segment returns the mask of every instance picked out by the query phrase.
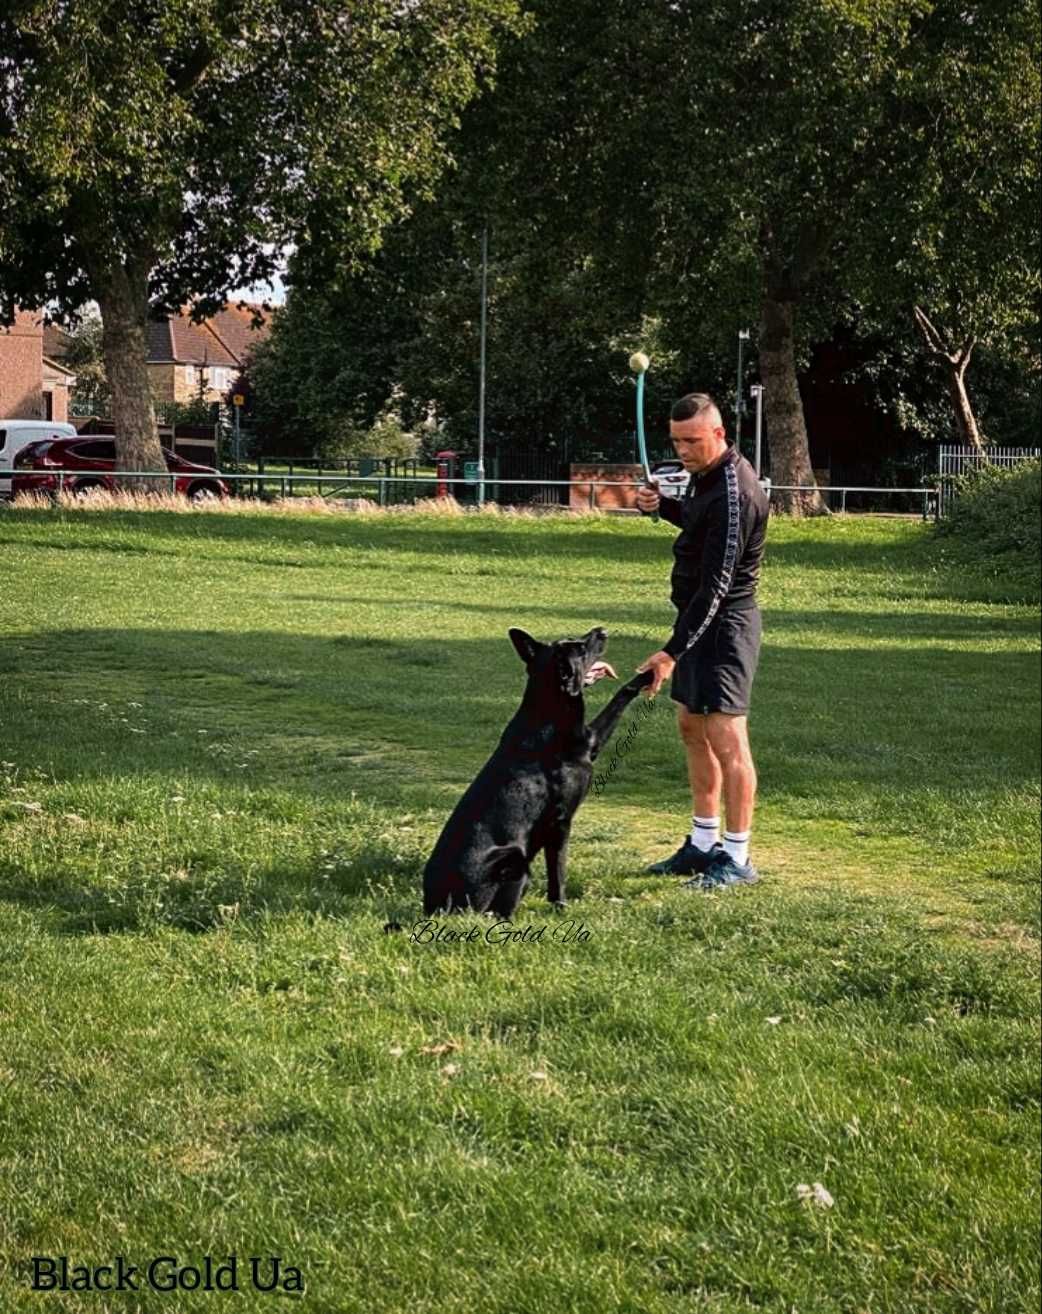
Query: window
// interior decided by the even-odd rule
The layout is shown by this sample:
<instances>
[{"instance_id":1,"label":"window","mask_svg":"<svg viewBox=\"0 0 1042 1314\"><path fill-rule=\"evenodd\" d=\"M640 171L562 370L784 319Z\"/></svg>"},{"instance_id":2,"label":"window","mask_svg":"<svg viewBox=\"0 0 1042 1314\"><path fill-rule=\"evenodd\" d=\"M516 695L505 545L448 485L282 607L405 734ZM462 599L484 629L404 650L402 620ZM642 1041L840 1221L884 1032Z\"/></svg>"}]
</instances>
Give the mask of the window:
<instances>
[{"instance_id":1,"label":"window","mask_svg":"<svg viewBox=\"0 0 1042 1314\"><path fill-rule=\"evenodd\" d=\"M187 365L185 368L185 381L187 384L194 385L196 381L196 370L194 365Z\"/></svg>"},{"instance_id":2,"label":"window","mask_svg":"<svg viewBox=\"0 0 1042 1314\"><path fill-rule=\"evenodd\" d=\"M75 445L70 451L79 458L110 460L115 460L115 445L113 441L92 441Z\"/></svg>"},{"instance_id":3,"label":"window","mask_svg":"<svg viewBox=\"0 0 1042 1314\"><path fill-rule=\"evenodd\" d=\"M228 385L228 369L221 367L216 367L211 370L211 387L215 390L223 391L227 389Z\"/></svg>"}]
</instances>

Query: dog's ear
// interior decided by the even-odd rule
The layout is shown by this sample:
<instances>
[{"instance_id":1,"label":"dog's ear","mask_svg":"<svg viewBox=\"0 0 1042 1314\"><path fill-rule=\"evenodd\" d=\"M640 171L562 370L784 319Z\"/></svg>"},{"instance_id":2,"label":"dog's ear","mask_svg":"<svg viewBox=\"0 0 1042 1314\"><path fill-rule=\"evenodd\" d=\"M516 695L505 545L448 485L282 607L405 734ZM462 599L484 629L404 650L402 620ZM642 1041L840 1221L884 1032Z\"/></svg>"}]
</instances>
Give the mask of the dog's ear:
<instances>
[{"instance_id":1,"label":"dog's ear","mask_svg":"<svg viewBox=\"0 0 1042 1314\"><path fill-rule=\"evenodd\" d=\"M508 630L508 635L520 658L527 666L532 662L542 645L528 633L520 628L513 627Z\"/></svg>"}]
</instances>

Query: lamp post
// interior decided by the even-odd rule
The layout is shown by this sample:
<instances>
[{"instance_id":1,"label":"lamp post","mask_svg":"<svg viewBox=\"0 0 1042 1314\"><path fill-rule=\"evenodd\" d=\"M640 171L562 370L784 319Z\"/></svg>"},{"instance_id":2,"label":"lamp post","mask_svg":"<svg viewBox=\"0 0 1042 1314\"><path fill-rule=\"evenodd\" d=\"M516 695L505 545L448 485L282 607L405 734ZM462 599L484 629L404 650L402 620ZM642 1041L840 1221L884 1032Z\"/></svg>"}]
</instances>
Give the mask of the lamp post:
<instances>
[{"instance_id":1,"label":"lamp post","mask_svg":"<svg viewBox=\"0 0 1042 1314\"><path fill-rule=\"evenodd\" d=\"M738 333L738 354L735 423L735 444L740 454L741 445L742 403L743 379L743 344L749 340L750 334L748 329L740 329Z\"/></svg>"},{"instance_id":2,"label":"lamp post","mask_svg":"<svg viewBox=\"0 0 1042 1314\"><path fill-rule=\"evenodd\" d=\"M234 418L234 432L235 438L234 447L237 472L241 464L240 427L240 420L241 410L245 402L245 395L236 392L233 396Z\"/></svg>"},{"instance_id":3,"label":"lamp post","mask_svg":"<svg viewBox=\"0 0 1042 1314\"><path fill-rule=\"evenodd\" d=\"M485 467L484 463L485 433L486 348L487 306L488 227L483 228L482 239L481 307L480 316L480 360L477 475L477 504L480 508L484 503L485 488Z\"/></svg>"},{"instance_id":4,"label":"lamp post","mask_svg":"<svg viewBox=\"0 0 1042 1314\"><path fill-rule=\"evenodd\" d=\"M762 429L763 395L764 389L762 384L753 384L750 388L750 393L754 397L756 406L755 417L755 448L754 465L757 478L761 477L762 443Z\"/></svg>"}]
</instances>

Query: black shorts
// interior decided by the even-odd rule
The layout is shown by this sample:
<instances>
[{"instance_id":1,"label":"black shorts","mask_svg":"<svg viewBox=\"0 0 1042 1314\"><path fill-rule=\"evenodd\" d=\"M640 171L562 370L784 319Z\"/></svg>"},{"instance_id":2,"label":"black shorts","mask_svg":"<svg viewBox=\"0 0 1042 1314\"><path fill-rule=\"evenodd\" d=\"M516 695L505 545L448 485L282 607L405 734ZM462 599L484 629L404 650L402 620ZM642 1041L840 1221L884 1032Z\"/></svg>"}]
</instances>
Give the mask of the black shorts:
<instances>
[{"instance_id":1,"label":"black shorts","mask_svg":"<svg viewBox=\"0 0 1042 1314\"><path fill-rule=\"evenodd\" d=\"M761 617L758 607L719 613L701 640L678 661L672 677L671 697L695 714L721 712L736 715L748 715L752 686L757 667L761 642Z\"/></svg>"}]
</instances>

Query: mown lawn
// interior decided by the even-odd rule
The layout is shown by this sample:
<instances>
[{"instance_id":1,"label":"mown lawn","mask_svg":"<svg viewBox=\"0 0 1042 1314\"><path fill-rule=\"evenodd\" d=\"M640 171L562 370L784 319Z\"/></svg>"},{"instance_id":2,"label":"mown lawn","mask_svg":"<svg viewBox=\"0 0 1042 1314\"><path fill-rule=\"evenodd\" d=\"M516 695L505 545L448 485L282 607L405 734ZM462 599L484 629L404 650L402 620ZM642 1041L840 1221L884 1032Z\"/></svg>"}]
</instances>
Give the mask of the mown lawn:
<instances>
[{"instance_id":1,"label":"mown lawn","mask_svg":"<svg viewBox=\"0 0 1042 1314\"><path fill-rule=\"evenodd\" d=\"M762 786L753 849L764 883L731 897L689 895L640 869L679 843L690 808L668 700L661 698L603 793L584 804L573 831L569 917L550 917L538 878L516 925L544 935L524 943L414 944L419 872L448 810L493 745L521 690L521 669L504 632L515 623L546 639L607 625L610 659L624 675L668 635L668 527L623 519L0 511L0 919L0 1310L266 1310L292 1299L310 1311L558 1313L1023 1311L1037 1307L1039 1234L1039 612L993 600L943 561L921 524L850 519L773 525L763 588L766 636L752 727ZM29 1256L138 1265L140 1290L119 1295L28 1292ZM240 1295L149 1291L142 1274L159 1255L191 1265L238 1256ZM277 1297L249 1286L248 1256L274 1256L303 1273L304 1295Z\"/></svg>"}]
</instances>

